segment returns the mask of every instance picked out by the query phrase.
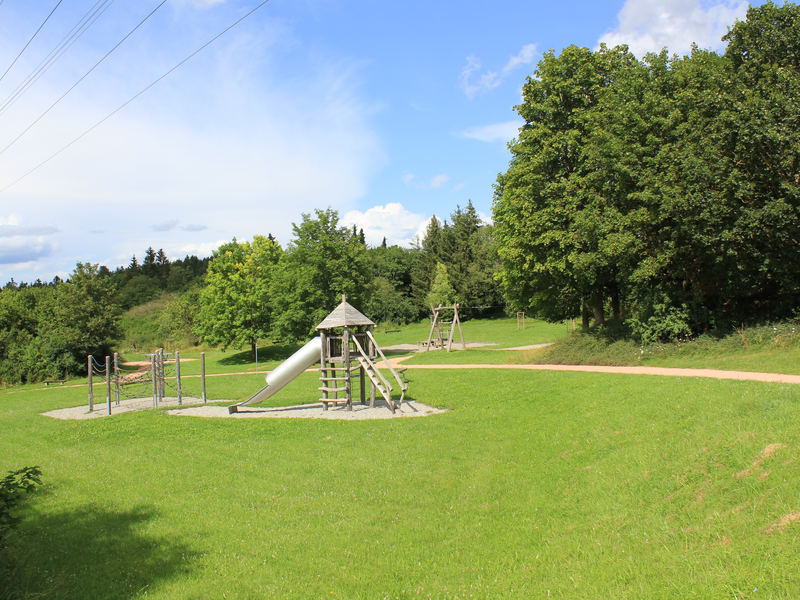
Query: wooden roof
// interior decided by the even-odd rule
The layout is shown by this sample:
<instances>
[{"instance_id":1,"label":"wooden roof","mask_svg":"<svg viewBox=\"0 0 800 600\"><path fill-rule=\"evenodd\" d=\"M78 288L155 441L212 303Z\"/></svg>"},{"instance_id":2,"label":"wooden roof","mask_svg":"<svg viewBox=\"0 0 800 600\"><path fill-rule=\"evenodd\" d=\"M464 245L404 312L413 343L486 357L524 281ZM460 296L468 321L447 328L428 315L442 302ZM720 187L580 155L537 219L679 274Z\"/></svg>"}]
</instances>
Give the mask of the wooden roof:
<instances>
[{"instance_id":1,"label":"wooden roof","mask_svg":"<svg viewBox=\"0 0 800 600\"><path fill-rule=\"evenodd\" d=\"M338 327L364 325L374 325L376 324L344 300L341 304L324 319L316 328L316 330L327 329Z\"/></svg>"}]
</instances>

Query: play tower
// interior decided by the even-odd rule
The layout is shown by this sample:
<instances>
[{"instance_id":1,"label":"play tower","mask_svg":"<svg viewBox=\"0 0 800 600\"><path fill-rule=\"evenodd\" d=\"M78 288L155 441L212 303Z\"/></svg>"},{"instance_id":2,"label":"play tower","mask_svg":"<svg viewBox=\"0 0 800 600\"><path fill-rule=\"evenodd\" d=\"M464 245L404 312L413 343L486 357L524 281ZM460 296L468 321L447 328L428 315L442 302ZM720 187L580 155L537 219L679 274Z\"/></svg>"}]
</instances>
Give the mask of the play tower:
<instances>
[{"instance_id":1,"label":"play tower","mask_svg":"<svg viewBox=\"0 0 800 600\"><path fill-rule=\"evenodd\" d=\"M238 412L238 406L258 404L270 397L305 370L319 361L321 402L325 411L332 405L344 404L347 410L351 410L355 396L366 405L368 392L370 408L374 407L377 392L382 396L393 413L400 406L407 390L407 384L389 363L372 334L375 323L349 304L343 294L341 304L324 319L316 328L319 334L266 376L267 385L245 402L228 407L230 413ZM397 402L391 398L393 387L377 367L376 362L382 360L396 381L401 391L401 397Z\"/></svg>"}]
</instances>

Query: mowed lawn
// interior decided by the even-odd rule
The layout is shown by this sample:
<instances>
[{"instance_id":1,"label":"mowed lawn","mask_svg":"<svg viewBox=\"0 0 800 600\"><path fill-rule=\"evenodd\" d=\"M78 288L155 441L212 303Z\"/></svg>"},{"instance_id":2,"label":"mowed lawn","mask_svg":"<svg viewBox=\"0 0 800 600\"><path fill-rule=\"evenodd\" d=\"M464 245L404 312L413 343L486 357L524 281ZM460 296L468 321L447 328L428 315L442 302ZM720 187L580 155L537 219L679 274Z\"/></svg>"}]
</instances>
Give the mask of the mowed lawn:
<instances>
[{"instance_id":1,"label":"mowed lawn","mask_svg":"<svg viewBox=\"0 0 800 600\"><path fill-rule=\"evenodd\" d=\"M0 451L4 470L40 464L45 484L29 501L15 541L23 596L72 599L317 598L800 598L800 495L799 456L800 388L787 385L705 379L552 372L409 370L411 398L451 411L424 418L350 422L317 420L201 419L148 411L85 421L56 421L39 412L84 403L86 388L0 390ZM275 397L281 404L308 401L317 381L309 372Z\"/></svg>"}]
</instances>

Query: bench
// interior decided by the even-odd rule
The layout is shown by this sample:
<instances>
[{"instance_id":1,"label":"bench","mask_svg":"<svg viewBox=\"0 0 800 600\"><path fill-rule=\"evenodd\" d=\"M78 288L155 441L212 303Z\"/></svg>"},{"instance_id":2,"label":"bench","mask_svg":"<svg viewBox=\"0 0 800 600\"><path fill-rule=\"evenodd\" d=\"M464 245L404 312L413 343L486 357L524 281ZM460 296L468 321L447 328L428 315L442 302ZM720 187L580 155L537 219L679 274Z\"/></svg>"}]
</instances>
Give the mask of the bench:
<instances>
[{"instance_id":1,"label":"bench","mask_svg":"<svg viewBox=\"0 0 800 600\"><path fill-rule=\"evenodd\" d=\"M44 380L43 383L47 386L52 383L58 383L62 386L65 382L65 380L59 379L56 379L52 380Z\"/></svg>"},{"instance_id":2,"label":"bench","mask_svg":"<svg viewBox=\"0 0 800 600\"><path fill-rule=\"evenodd\" d=\"M398 332L397 333L401 332L401 329L397 329L393 330L385 329L385 334L392 333Z\"/></svg>"}]
</instances>

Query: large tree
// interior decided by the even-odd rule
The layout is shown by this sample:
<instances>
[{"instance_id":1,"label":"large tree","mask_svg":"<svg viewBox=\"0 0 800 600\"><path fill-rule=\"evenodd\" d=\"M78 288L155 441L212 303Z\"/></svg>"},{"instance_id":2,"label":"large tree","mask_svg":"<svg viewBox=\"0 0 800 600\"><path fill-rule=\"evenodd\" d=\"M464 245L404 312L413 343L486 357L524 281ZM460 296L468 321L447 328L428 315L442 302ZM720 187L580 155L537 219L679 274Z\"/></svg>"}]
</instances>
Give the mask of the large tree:
<instances>
[{"instance_id":1,"label":"large tree","mask_svg":"<svg viewBox=\"0 0 800 600\"><path fill-rule=\"evenodd\" d=\"M508 171L498 176L493 207L494 229L503 263L500 275L511 309L532 309L546 318L557 320L582 314L584 326L589 326L589 308L593 307L596 321L604 322L604 301L618 287L617 266L601 246L616 217L603 191L586 184L595 171L586 151L590 133L590 116L597 110L601 91L612 84L621 70L638 66L635 59L624 46L609 50L603 46L599 52L570 45L558 56L552 51L545 54L533 77L528 77L523 89L523 103L515 108L525 121L517 139L508 144L512 157Z\"/></svg>"},{"instance_id":2,"label":"large tree","mask_svg":"<svg viewBox=\"0 0 800 600\"><path fill-rule=\"evenodd\" d=\"M214 345L220 344L225 348L231 346L237 349L249 344L254 359L257 339L268 337L272 331L273 322L271 290L275 271L282 253L280 246L272 239L262 236L254 236L253 242L238 242L235 238L215 251L206 275L206 285L200 296L200 310L194 320L194 329L201 340Z\"/></svg>"},{"instance_id":3,"label":"large tree","mask_svg":"<svg viewBox=\"0 0 800 600\"><path fill-rule=\"evenodd\" d=\"M351 305L363 311L369 299L371 275L367 255L367 248L357 232L339 225L339 216L335 210L329 208L325 210L316 210L314 216L303 213L300 224L293 224L294 240L289 244L276 273L273 287L274 335L281 339L304 339L313 334L315 326L340 303L343 293Z\"/></svg>"}]
</instances>

